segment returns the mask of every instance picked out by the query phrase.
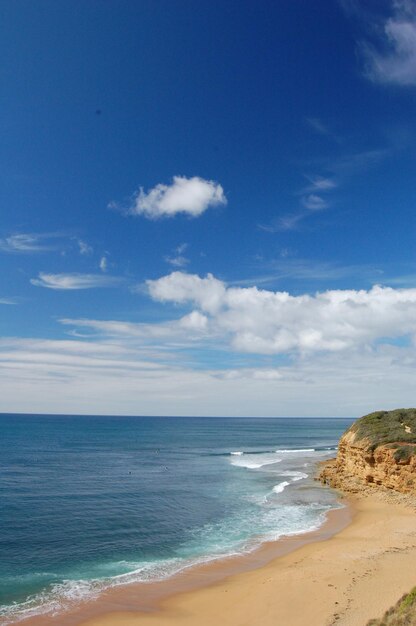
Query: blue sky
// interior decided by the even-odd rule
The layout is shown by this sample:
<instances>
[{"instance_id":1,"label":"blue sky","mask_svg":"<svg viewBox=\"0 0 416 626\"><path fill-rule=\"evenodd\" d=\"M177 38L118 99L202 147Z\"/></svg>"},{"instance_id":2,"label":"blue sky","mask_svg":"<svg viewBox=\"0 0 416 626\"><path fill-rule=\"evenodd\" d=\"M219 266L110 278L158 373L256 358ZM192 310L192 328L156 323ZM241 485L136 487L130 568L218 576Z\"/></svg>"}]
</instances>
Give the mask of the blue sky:
<instances>
[{"instance_id":1,"label":"blue sky","mask_svg":"<svg viewBox=\"0 0 416 626\"><path fill-rule=\"evenodd\" d=\"M410 1L307 0L194 2L189 0L3 2L0 6L1 99L0 272L0 411L30 412L213 415L358 415L372 409L414 405L416 354L415 162L416 152L416 4Z\"/></svg>"}]
</instances>

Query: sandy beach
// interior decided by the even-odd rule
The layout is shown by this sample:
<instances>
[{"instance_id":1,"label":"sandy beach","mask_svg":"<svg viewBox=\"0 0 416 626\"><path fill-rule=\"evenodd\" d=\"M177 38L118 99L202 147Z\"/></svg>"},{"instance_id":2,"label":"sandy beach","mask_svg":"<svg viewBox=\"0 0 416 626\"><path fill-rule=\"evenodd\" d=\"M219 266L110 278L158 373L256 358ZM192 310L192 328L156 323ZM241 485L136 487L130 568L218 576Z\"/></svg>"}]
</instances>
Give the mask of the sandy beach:
<instances>
[{"instance_id":1,"label":"sandy beach","mask_svg":"<svg viewBox=\"0 0 416 626\"><path fill-rule=\"evenodd\" d=\"M301 536L289 537L265 546L250 556L226 560L195 568L162 583L135 584L110 590L91 603L79 606L72 612L52 618L40 617L23 621L24 626L70 626L212 626L219 623L228 626L328 626L336 624L346 626L364 626L370 618L380 616L416 583L416 514L405 498L384 493L375 493L367 497L348 497L348 507L331 513L327 522L320 530Z\"/></svg>"},{"instance_id":2,"label":"sandy beach","mask_svg":"<svg viewBox=\"0 0 416 626\"><path fill-rule=\"evenodd\" d=\"M200 626L219 624L229 626L251 626L256 623L265 626L328 626L333 624L349 626L364 626L369 618L379 616L416 582L416 526L415 511L406 505L393 503L377 497L353 499L354 514L350 524L334 536L304 545L258 569L238 574L205 588L176 594L164 601L158 610L149 614L134 612L116 612L82 622L82 626Z\"/></svg>"}]
</instances>

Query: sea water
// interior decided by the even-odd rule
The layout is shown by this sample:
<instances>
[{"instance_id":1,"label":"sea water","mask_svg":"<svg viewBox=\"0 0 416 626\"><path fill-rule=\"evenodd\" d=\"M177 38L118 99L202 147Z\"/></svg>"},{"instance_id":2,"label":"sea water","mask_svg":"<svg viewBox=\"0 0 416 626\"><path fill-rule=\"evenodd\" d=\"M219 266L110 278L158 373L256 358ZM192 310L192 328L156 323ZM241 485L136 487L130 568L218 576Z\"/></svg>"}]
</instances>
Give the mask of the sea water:
<instances>
[{"instance_id":1,"label":"sea water","mask_svg":"<svg viewBox=\"0 0 416 626\"><path fill-rule=\"evenodd\" d=\"M329 509L340 506L333 492L318 485L313 479L316 462L335 455L337 440L353 419L317 418L230 418L3 415L0 423L0 624L12 623L30 615L56 613L97 595L105 588L136 582L163 579L197 563L253 550L265 541L277 539L283 535L302 533L320 527Z\"/></svg>"}]
</instances>

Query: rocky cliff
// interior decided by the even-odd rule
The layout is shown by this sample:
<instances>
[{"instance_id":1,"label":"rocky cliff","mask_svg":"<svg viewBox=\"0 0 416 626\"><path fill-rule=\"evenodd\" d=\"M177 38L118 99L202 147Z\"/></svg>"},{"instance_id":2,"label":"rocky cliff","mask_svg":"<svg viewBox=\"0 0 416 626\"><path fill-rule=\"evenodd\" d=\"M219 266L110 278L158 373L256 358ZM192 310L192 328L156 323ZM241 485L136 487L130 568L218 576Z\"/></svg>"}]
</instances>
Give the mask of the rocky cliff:
<instances>
[{"instance_id":1,"label":"rocky cliff","mask_svg":"<svg viewBox=\"0 0 416 626\"><path fill-rule=\"evenodd\" d=\"M361 491L363 486L374 487L380 486L403 493L416 494L416 409L400 409L393 411L381 411L364 416L355 422L340 439L336 458L322 464L319 475L319 479L330 486L353 492Z\"/></svg>"}]
</instances>

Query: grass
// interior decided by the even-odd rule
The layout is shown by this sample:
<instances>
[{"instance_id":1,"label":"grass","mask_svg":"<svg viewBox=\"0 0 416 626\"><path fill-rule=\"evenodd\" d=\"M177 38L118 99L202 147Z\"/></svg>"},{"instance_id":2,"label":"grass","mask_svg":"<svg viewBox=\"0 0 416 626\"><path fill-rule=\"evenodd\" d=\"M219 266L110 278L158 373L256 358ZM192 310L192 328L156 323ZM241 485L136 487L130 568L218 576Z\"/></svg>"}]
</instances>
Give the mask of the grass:
<instances>
[{"instance_id":1,"label":"grass","mask_svg":"<svg viewBox=\"0 0 416 626\"><path fill-rule=\"evenodd\" d=\"M391 607L384 615L381 619L373 619L368 622L367 626L416 626L416 587L400 599L395 606Z\"/></svg>"},{"instance_id":2,"label":"grass","mask_svg":"<svg viewBox=\"0 0 416 626\"><path fill-rule=\"evenodd\" d=\"M358 439L366 442L368 449L373 451L380 445L392 444L391 448L397 448L398 461L410 458L415 453L415 446L406 444L416 444L416 409L412 408L410 409L398 409L390 411L378 411L367 415L359 419L350 427L350 431L355 432Z\"/></svg>"}]
</instances>

